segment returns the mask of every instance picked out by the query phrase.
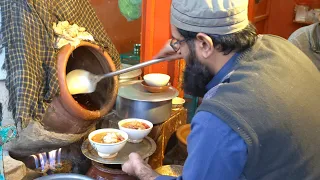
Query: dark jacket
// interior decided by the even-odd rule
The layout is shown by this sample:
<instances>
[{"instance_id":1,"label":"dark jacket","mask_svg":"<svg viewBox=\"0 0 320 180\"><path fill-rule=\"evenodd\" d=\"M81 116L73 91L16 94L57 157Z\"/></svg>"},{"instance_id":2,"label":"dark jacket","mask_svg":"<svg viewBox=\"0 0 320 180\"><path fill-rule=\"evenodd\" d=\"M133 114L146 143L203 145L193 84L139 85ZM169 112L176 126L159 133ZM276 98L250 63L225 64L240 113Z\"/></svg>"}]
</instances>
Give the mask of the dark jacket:
<instances>
[{"instance_id":1,"label":"dark jacket","mask_svg":"<svg viewBox=\"0 0 320 180\"><path fill-rule=\"evenodd\" d=\"M276 36L263 35L259 37L255 45L251 48L240 55L228 80L226 83L220 84L218 89L213 89L207 93L203 102L198 109L198 111L207 111L212 113L223 120L245 140L248 148L248 159L243 173L246 179L279 180L315 180L320 179L320 74L314 64L310 61L306 55L288 41Z\"/></svg>"}]
</instances>

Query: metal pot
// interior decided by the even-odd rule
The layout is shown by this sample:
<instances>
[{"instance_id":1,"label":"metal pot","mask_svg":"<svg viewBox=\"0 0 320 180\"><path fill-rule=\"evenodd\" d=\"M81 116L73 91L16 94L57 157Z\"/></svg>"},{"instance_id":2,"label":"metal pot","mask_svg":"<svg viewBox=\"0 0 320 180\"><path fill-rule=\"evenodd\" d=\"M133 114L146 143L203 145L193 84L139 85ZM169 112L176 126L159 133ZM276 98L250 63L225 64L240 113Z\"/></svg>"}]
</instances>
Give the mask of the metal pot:
<instances>
[{"instance_id":1,"label":"metal pot","mask_svg":"<svg viewBox=\"0 0 320 180\"><path fill-rule=\"evenodd\" d=\"M141 84L142 81L132 81L121 85L119 89L116 104L116 112L118 117L123 118L137 118L144 119L148 120L154 124L158 124L163 122L170 118L171 114L172 104L172 99L178 96L178 92L175 88L171 87L165 92L157 93L151 93L146 91Z\"/></svg>"},{"instance_id":2,"label":"metal pot","mask_svg":"<svg viewBox=\"0 0 320 180\"><path fill-rule=\"evenodd\" d=\"M90 177L78 174L54 174L52 175L45 176L35 179L38 180L95 180L91 178Z\"/></svg>"}]
</instances>

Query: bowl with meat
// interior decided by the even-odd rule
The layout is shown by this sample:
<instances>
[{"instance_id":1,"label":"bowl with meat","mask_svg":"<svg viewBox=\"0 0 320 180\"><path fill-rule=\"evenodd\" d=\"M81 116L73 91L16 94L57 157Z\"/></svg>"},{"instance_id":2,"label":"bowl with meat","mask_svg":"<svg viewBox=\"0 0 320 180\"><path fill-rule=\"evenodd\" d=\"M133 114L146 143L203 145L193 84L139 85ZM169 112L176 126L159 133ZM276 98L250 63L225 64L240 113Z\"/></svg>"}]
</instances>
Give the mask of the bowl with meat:
<instances>
[{"instance_id":1,"label":"bowl with meat","mask_svg":"<svg viewBox=\"0 0 320 180\"><path fill-rule=\"evenodd\" d=\"M150 121L141 119L131 118L129 119L125 119L118 122L119 129L127 133L128 135L128 142L135 143L140 143L151 131L153 127L153 125Z\"/></svg>"},{"instance_id":2,"label":"bowl with meat","mask_svg":"<svg viewBox=\"0 0 320 180\"><path fill-rule=\"evenodd\" d=\"M116 156L117 156L118 152L123 148L128 140L128 135L127 133L123 131L118 129L107 128L105 129L99 129L94 131L90 133L88 138L91 145L97 152L100 157L105 158L112 158Z\"/></svg>"}]
</instances>

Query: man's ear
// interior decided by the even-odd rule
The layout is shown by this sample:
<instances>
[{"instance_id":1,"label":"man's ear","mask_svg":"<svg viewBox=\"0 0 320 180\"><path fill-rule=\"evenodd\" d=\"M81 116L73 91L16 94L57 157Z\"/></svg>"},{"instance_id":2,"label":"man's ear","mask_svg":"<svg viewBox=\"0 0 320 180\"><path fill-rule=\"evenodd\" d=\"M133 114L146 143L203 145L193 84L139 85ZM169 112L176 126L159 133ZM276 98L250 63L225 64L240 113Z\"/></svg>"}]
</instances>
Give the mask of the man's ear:
<instances>
[{"instance_id":1,"label":"man's ear","mask_svg":"<svg viewBox=\"0 0 320 180\"><path fill-rule=\"evenodd\" d=\"M196 42L196 47L197 47L199 51L198 51L201 56L206 59L212 55L214 51L214 45L212 39L207 35L203 33L198 33L196 37L197 41Z\"/></svg>"}]
</instances>

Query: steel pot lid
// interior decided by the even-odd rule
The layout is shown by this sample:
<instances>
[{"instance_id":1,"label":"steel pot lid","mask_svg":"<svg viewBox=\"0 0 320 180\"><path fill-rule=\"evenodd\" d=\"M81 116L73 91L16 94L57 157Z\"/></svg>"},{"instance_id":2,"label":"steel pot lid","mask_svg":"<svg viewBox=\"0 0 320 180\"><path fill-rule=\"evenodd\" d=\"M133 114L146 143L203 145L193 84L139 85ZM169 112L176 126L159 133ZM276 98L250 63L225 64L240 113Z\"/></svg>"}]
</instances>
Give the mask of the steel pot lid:
<instances>
[{"instance_id":1,"label":"steel pot lid","mask_svg":"<svg viewBox=\"0 0 320 180\"><path fill-rule=\"evenodd\" d=\"M119 76L120 80L125 79L129 79L137 77L141 75L142 73L141 69L137 69L137 70L132 71L122 74ZM122 68L127 68L132 66L133 65L123 64L122 63Z\"/></svg>"},{"instance_id":2,"label":"steel pot lid","mask_svg":"<svg viewBox=\"0 0 320 180\"><path fill-rule=\"evenodd\" d=\"M179 92L175 88L171 86L167 91L159 93L151 93L145 90L143 86L141 84L142 81L140 80L138 81L131 81L123 83L119 88L118 92L118 96L128 99L133 100L139 101L158 102L162 101L171 100L176 97L177 97Z\"/></svg>"}]
</instances>

